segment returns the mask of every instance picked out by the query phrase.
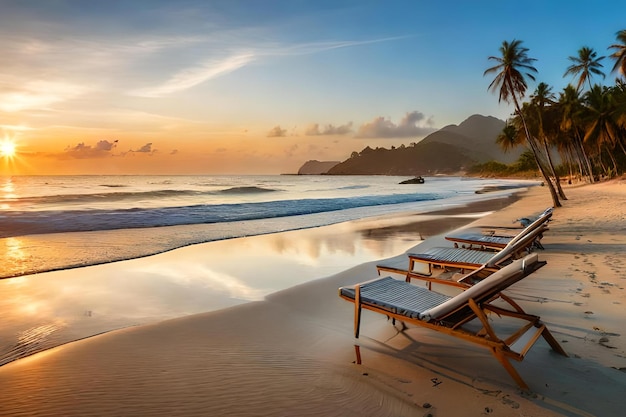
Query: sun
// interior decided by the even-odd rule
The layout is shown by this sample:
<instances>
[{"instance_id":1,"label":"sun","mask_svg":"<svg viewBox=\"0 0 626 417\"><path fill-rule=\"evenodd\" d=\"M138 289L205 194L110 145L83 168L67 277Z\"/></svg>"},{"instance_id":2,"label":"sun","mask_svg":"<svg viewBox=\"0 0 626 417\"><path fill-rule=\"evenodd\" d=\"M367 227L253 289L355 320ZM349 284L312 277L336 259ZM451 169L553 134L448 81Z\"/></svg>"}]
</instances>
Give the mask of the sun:
<instances>
[{"instance_id":1,"label":"sun","mask_svg":"<svg viewBox=\"0 0 626 417\"><path fill-rule=\"evenodd\" d=\"M16 144L12 140L6 139L0 143L0 155L4 157L11 158L15 156L16 150Z\"/></svg>"}]
</instances>

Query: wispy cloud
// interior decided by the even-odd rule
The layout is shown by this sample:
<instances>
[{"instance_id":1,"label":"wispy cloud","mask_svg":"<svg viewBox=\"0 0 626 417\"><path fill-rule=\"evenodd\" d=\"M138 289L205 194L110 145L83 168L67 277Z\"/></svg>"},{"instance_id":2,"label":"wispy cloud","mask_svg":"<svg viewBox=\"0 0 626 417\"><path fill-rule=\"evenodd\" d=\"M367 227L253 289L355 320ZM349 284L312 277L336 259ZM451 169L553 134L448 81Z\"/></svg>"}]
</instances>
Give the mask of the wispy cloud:
<instances>
[{"instance_id":1,"label":"wispy cloud","mask_svg":"<svg viewBox=\"0 0 626 417\"><path fill-rule=\"evenodd\" d=\"M24 125L23 125L22 125L0 124L0 128L4 131L16 132L34 130L32 127Z\"/></svg>"},{"instance_id":2,"label":"wispy cloud","mask_svg":"<svg viewBox=\"0 0 626 417\"><path fill-rule=\"evenodd\" d=\"M267 49L267 55L305 55L319 53L330 50L354 47L398 40L407 38L407 35L402 37L389 37L357 41L330 41L306 43L291 45L285 45L272 47Z\"/></svg>"},{"instance_id":3,"label":"wispy cloud","mask_svg":"<svg viewBox=\"0 0 626 417\"><path fill-rule=\"evenodd\" d=\"M187 68L178 72L169 80L163 84L158 86L145 88L132 91L131 95L147 97L159 97L191 88L206 81L231 72L236 70L246 65L255 59L253 54L246 53L233 55L222 60L210 60L196 67Z\"/></svg>"},{"instance_id":4,"label":"wispy cloud","mask_svg":"<svg viewBox=\"0 0 626 417\"><path fill-rule=\"evenodd\" d=\"M288 44L282 45L260 44L249 49L249 52L236 53L222 59L209 59L198 65L189 67L179 71L168 80L159 85L132 90L129 94L142 97L160 97L188 89L207 81L243 68L259 58L268 58L274 56L305 55L319 53L329 50L352 47L369 44L395 40L400 38L383 38L374 40L358 41L337 41L310 43L292 45ZM166 41L155 42L160 47L164 45L168 46ZM194 42L202 42L196 38ZM151 46L152 43L145 42Z\"/></svg>"},{"instance_id":5,"label":"wispy cloud","mask_svg":"<svg viewBox=\"0 0 626 417\"><path fill-rule=\"evenodd\" d=\"M64 101L78 96L86 92L88 88L74 84L62 82L54 82L41 80L26 83L16 88L0 90L0 110L7 112L14 112L29 109L40 108L45 108L55 103Z\"/></svg>"}]
</instances>

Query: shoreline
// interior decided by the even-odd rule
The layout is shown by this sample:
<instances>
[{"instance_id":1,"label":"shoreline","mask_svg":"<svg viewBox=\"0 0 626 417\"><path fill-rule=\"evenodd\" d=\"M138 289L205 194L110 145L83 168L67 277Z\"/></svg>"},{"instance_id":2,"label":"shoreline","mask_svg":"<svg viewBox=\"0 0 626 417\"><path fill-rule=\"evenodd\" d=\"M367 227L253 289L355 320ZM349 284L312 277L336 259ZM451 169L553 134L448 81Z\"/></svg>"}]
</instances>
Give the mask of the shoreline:
<instances>
[{"instance_id":1,"label":"shoreline","mask_svg":"<svg viewBox=\"0 0 626 417\"><path fill-rule=\"evenodd\" d=\"M413 214L427 214L436 210L442 203L453 207L462 207L488 200L506 199L510 196L520 193L516 189L532 188L537 185L527 185L514 188L504 188L485 196L485 200L477 199L466 201L466 197L454 197L441 202L424 200L416 203L405 203L386 206L372 206L343 210L344 214L329 222L325 212L305 215L228 222L110 230L39 234L0 238L0 247L3 254L3 269L0 273L0 280L36 274L105 264L153 256L189 246L245 237L264 235L323 227L354 221Z\"/></svg>"},{"instance_id":2,"label":"shoreline","mask_svg":"<svg viewBox=\"0 0 626 417\"><path fill-rule=\"evenodd\" d=\"M505 206L518 199L514 194L451 207L436 207L425 213L406 212L350 221L332 225L209 242L177 248L157 254L126 260L38 273L0 281L0 309L5 320L0 332L0 366L45 350L98 334L224 308L260 300L274 292L312 280L335 274L358 264L401 253L416 240L444 232L468 223L487 212ZM279 278L273 273L277 270L298 278ZM247 263L257 265L256 269L239 265L244 258Z\"/></svg>"},{"instance_id":3,"label":"shoreline","mask_svg":"<svg viewBox=\"0 0 626 417\"><path fill-rule=\"evenodd\" d=\"M581 416L619 415L623 410L621 394L626 387L626 326L621 319L626 301L624 262L626 220L614 201L626 195L626 183L615 182L567 189L570 200L556 211L543 242L546 249L538 254L549 264L518 284L510 293L533 314L540 314L571 357L565 359L552 355L546 345L538 343L523 362L515 365L534 391L532 395L521 394L496 361L483 351L415 327L400 333L380 315L365 314L360 342L363 365L355 365L351 306L336 295L337 288L376 277L374 260L341 272L269 294L264 300L220 310L112 332L50 350L0 367L0 378L6 398L0 405L0 415L15 415L25 412L55 415L177 414L182 415L377 415L492 415ZM547 191L534 188L525 193L519 201L476 220L471 224L510 224L514 219L540 211L551 204Z\"/></svg>"}]
</instances>

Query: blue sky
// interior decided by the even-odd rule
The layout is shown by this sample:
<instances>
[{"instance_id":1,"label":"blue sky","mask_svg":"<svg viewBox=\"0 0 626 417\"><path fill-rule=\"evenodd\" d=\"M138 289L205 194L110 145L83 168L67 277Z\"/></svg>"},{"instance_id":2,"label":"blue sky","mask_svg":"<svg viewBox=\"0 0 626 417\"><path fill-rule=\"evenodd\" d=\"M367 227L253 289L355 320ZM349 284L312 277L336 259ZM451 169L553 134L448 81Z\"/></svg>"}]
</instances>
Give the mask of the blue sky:
<instances>
[{"instance_id":1,"label":"blue sky","mask_svg":"<svg viewBox=\"0 0 626 417\"><path fill-rule=\"evenodd\" d=\"M474 113L506 118L512 107L501 103L487 89L491 79L482 76L503 40L521 39L536 62L537 81L547 82L557 92L573 80L563 77L570 56L586 45L606 56L618 30L626 29L626 5L622 2L546 1L236 1L171 1L149 0L123 1L14 1L0 0L0 123L5 139L15 142L22 159L13 161L10 173L293 173L306 159L341 160L366 146L389 146L416 142L429 132L449 124L457 124ZM606 78L594 81L613 83L612 60L604 59Z\"/></svg>"}]
</instances>

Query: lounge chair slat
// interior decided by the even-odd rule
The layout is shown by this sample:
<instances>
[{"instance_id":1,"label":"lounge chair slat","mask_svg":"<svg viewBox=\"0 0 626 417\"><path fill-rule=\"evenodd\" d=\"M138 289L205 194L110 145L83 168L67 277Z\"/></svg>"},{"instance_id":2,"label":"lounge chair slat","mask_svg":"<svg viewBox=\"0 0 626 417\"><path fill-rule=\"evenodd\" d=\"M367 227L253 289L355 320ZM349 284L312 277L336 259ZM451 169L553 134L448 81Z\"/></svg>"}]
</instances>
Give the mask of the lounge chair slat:
<instances>
[{"instance_id":1,"label":"lounge chair slat","mask_svg":"<svg viewBox=\"0 0 626 417\"><path fill-rule=\"evenodd\" d=\"M384 277L364 284L360 286L360 302L363 304L369 304L376 305L402 315L412 318L418 319L421 313L433 307L441 304L451 298L449 296L430 291L423 287L419 287L404 281L400 281L390 277ZM354 287L342 287L340 290L342 295L349 298L354 299L355 295Z\"/></svg>"}]
</instances>

